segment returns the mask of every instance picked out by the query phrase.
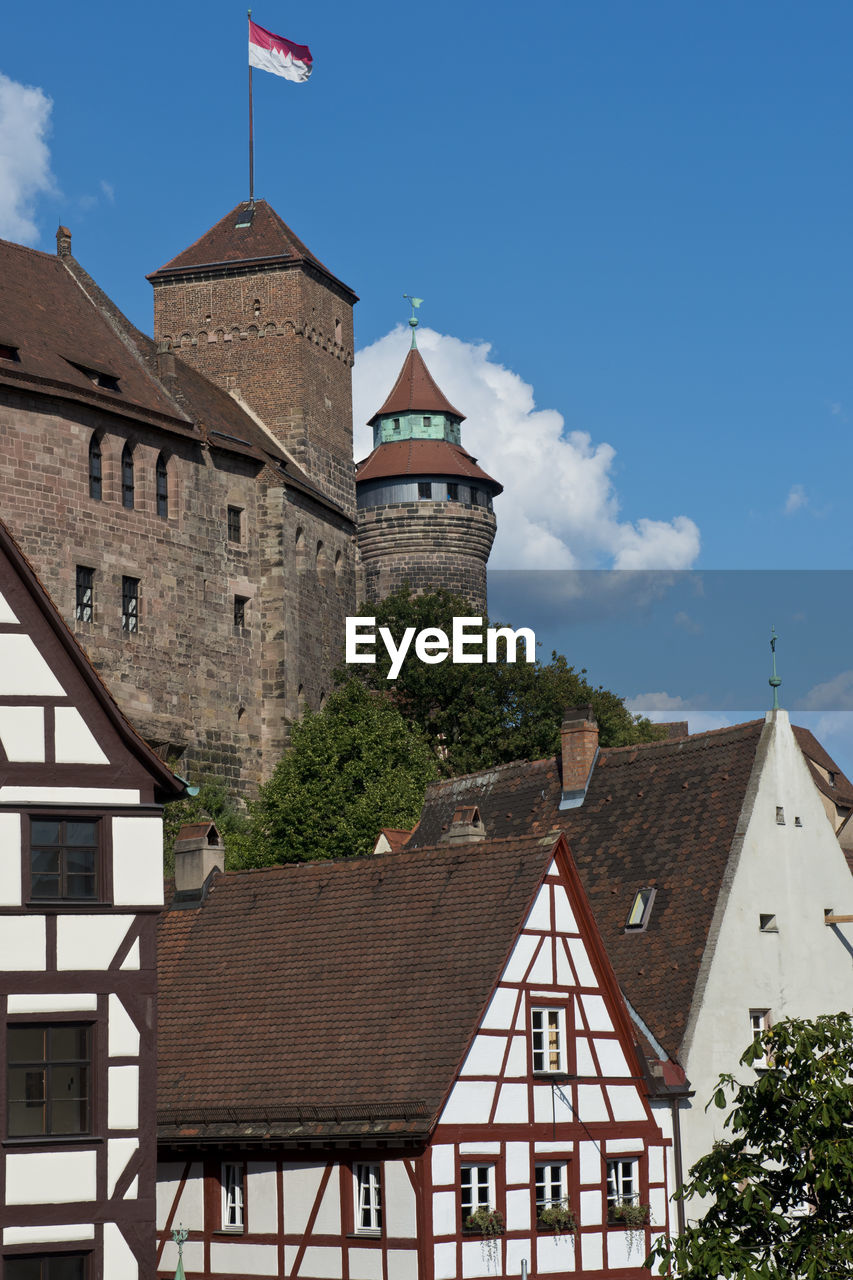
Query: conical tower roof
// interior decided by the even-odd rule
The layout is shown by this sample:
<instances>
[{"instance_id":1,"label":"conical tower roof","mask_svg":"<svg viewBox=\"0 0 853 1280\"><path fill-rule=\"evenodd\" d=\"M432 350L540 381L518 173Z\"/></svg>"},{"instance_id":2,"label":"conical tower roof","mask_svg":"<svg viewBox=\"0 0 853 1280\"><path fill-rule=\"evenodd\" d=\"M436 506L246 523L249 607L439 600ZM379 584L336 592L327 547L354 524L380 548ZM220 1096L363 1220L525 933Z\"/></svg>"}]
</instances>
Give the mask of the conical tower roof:
<instances>
[{"instance_id":1,"label":"conical tower roof","mask_svg":"<svg viewBox=\"0 0 853 1280\"><path fill-rule=\"evenodd\" d=\"M186 249L147 277L152 282L190 272L224 270L239 265L257 264L262 266L309 264L338 285L355 301L357 296L324 266L265 200L257 200L253 203L241 202Z\"/></svg>"},{"instance_id":2,"label":"conical tower roof","mask_svg":"<svg viewBox=\"0 0 853 1280\"><path fill-rule=\"evenodd\" d=\"M431 375L418 349L413 346L408 352L397 380L383 405L370 419L368 425L372 425L380 416L412 412L432 414L448 414L463 422L465 416L451 405Z\"/></svg>"}]
</instances>

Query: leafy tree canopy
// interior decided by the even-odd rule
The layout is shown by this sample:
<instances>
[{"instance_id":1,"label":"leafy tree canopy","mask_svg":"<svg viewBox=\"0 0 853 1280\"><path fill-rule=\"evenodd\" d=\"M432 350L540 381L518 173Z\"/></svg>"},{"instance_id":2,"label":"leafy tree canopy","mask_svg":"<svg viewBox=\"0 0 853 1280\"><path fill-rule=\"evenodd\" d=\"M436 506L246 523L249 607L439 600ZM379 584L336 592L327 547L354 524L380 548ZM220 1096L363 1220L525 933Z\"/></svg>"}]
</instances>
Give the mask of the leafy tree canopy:
<instances>
[{"instance_id":1,"label":"leafy tree canopy","mask_svg":"<svg viewBox=\"0 0 853 1280\"><path fill-rule=\"evenodd\" d=\"M520 644L517 663L507 662L504 642L498 644L498 663L454 664L449 659L437 664L424 664L411 651L395 681L387 678L392 662L381 640L376 642L376 665L352 664L337 674L339 679L355 676L370 688L393 692L395 703L406 719L418 726L439 751L446 774L467 773L517 759L539 759L558 752L562 717L567 707L591 704L599 726L600 743L607 747L659 739L664 733L646 719L632 715L617 694L587 681L585 668L577 671L555 652L550 663L527 664ZM405 586L380 603L363 606L360 613L376 617L376 627L388 627L398 645L406 628L440 628L450 637L454 617L470 615L470 604L443 589L417 597ZM493 625L484 617L483 628Z\"/></svg>"},{"instance_id":2,"label":"leafy tree canopy","mask_svg":"<svg viewBox=\"0 0 853 1280\"><path fill-rule=\"evenodd\" d=\"M226 852L226 864L231 867L233 846L247 830L248 818L244 808L229 790L223 779L213 776L206 776L201 779L197 795L167 805L164 812L164 870L167 875L174 875L174 844L180 829L185 824L201 822L209 818L213 819L223 839Z\"/></svg>"},{"instance_id":3,"label":"leafy tree canopy","mask_svg":"<svg viewBox=\"0 0 853 1280\"><path fill-rule=\"evenodd\" d=\"M731 1074L722 1076L711 1104L730 1110L725 1122L732 1136L720 1142L691 1168L689 1180L679 1195L716 1198L701 1220L679 1237L658 1242L646 1264L652 1269L658 1263L658 1274L676 1274L683 1280L711 1280L716 1277L764 1280L832 1280L853 1275L853 1017L842 1013L810 1021L793 1019L779 1023L762 1034L740 1059L748 1066L765 1054L769 1065L754 1083L738 1084Z\"/></svg>"},{"instance_id":4,"label":"leafy tree canopy","mask_svg":"<svg viewBox=\"0 0 853 1280\"><path fill-rule=\"evenodd\" d=\"M235 843L234 859L237 866L252 867L316 859L329 859L370 853L381 827L410 828L418 819L427 783L438 774L435 752L419 731L408 724L386 695L375 694L353 679L330 696L324 711L310 713L292 729L292 746L279 763L270 781L260 789L258 800L250 805L249 831Z\"/></svg>"}]
</instances>

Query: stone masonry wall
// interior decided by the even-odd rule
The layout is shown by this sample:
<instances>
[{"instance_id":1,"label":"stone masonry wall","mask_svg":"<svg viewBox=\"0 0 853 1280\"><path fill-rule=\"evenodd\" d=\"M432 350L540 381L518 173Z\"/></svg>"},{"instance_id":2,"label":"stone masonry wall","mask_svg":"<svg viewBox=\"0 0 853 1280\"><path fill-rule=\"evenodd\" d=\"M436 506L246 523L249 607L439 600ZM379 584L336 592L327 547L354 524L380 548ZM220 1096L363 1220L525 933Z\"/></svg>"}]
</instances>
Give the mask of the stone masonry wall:
<instances>
[{"instance_id":1,"label":"stone masonry wall","mask_svg":"<svg viewBox=\"0 0 853 1280\"><path fill-rule=\"evenodd\" d=\"M351 370L353 362L353 323L351 299L336 285L308 264L263 269L240 263L234 270L217 274L199 272L154 283L155 337L228 391L237 388L255 412L310 475L313 482L353 517L355 504L352 428Z\"/></svg>"},{"instance_id":2,"label":"stone masonry wall","mask_svg":"<svg viewBox=\"0 0 853 1280\"><path fill-rule=\"evenodd\" d=\"M394 504L358 511L358 538L362 569L361 596L366 601L379 600L406 582L418 593L442 587L468 600L475 612L484 613L487 604L486 565L496 530L495 515L487 509L460 503L420 501L416 503Z\"/></svg>"}]
</instances>

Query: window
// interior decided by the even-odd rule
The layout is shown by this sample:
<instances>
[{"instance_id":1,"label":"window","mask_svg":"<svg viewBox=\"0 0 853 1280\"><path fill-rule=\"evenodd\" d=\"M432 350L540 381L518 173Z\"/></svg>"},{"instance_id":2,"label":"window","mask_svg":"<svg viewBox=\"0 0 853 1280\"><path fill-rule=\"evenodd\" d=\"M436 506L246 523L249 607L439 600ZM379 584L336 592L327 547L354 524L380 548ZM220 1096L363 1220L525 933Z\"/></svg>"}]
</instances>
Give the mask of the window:
<instances>
[{"instance_id":1,"label":"window","mask_svg":"<svg viewBox=\"0 0 853 1280\"><path fill-rule=\"evenodd\" d=\"M432 495L432 487L431 482L418 482L418 499L430 499Z\"/></svg>"},{"instance_id":2,"label":"window","mask_svg":"<svg viewBox=\"0 0 853 1280\"><path fill-rule=\"evenodd\" d=\"M75 616L77 621L93 622L93 586L94 570L89 567L76 565L76 595Z\"/></svg>"},{"instance_id":3,"label":"window","mask_svg":"<svg viewBox=\"0 0 853 1280\"><path fill-rule=\"evenodd\" d=\"M463 1226L467 1223L468 1218L480 1208L492 1210L495 1208L495 1189L494 1166L489 1164L462 1164L460 1179L461 1194L461 1209Z\"/></svg>"},{"instance_id":4,"label":"window","mask_svg":"<svg viewBox=\"0 0 853 1280\"><path fill-rule=\"evenodd\" d=\"M607 1160L607 1204L609 1221L618 1220L614 1212L620 1206L624 1204L637 1205L639 1201L638 1168L636 1161L627 1159Z\"/></svg>"},{"instance_id":5,"label":"window","mask_svg":"<svg viewBox=\"0 0 853 1280\"><path fill-rule=\"evenodd\" d=\"M355 1229L357 1233L379 1233L382 1227L382 1216L380 1171L380 1164L355 1164L355 1192L356 1196L355 1215Z\"/></svg>"},{"instance_id":6,"label":"window","mask_svg":"<svg viewBox=\"0 0 853 1280\"><path fill-rule=\"evenodd\" d=\"M562 1206L567 1202L567 1165L563 1163L535 1164L535 1190L537 1215L541 1214L545 1209Z\"/></svg>"},{"instance_id":7,"label":"window","mask_svg":"<svg viewBox=\"0 0 853 1280\"><path fill-rule=\"evenodd\" d=\"M32 818L30 822L30 864L31 878L30 895L32 899L91 900L97 898L98 884L99 823L92 820Z\"/></svg>"},{"instance_id":8,"label":"window","mask_svg":"<svg viewBox=\"0 0 853 1280\"><path fill-rule=\"evenodd\" d=\"M775 914L766 913L760 913L759 918L761 932L778 932L778 926Z\"/></svg>"},{"instance_id":9,"label":"window","mask_svg":"<svg viewBox=\"0 0 853 1280\"><path fill-rule=\"evenodd\" d=\"M88 1275L88 1255L84 1254L61 1253L50 1255L37 1255L31 1254L14 1257L6 1256L3 1261L3 1271L5 1280L85 1280Z\"/></svg>"},{"instance_id":10,"label":"window","mask_svg":"<svg viewBox=\"0 0 853 1280\"><path fill-rule=\"evenodd\" d=\"M242 1231L244 1227L244 1169L242 1163L227 1162L222 1165L221 1183L222 1187L222 1230Z\"/></svg>"},{"instance_id":11,"label":"window","mask_svg":"<svg viewBox=\"0 0 853 1280\"><path fill-rule=\"evenodd\" d=\"M122 481L122 504L127 509L133 509L135 504L135 486L133 453L128 443L123 448L121 459Z\"/></svg>"},{"instance_id":12,"label":"window","mask_svg":"<svg viewBox=\"0 0 853 1280\"><path fill-rule=\"evenodd\" d=\"M120 392L119 378L115 375L105 371L92 368L72 361L67 361L99 388Z\"/></svg>"},{"instance_id":13,"label":"window","mask_svg":"<svg viewBox=\"0 0 853 1280\"><path fill-rule=\"evenodd\" d=\"M0 343L0 359L7 360L13 362L20 362L19 348L5 343Z\"/></svg>"},{"instance_id":14,"label":"window","mask_svg":"<svg viewBox=\"0 0 853 1280\"><path fill-rule=\"evenodd\" d=\"M122 576L122 630L128 633L136 633L138 629L139 605L139 580L131 577Z\"/></svg>"},{"instance_id":15,"label":"window","mask_svg":"<svg viewBox=\"0 0 853 1280\"><path fill-rule=\"evenodd\" d=\"M458 501L459 488L458 483L448 483L448 500L453 501Z\"/></svg>"},{"instance_id":16,"label":"window","mask_svg":"<svg viewBox=\"0 0 853 1280\"><path fill-rule=\"evenodd\" d=\"M90 1133L91 1043L91 1027L66 1022L65 1024L9 1025L7 1029L7 1065L8 1133L10 1137L70 1136Z\"/></svg>"},{"instance_id":17,"label":"window","mask_svg":"<svg viewBox=\"0 0 853 1280\"><path fill-rule=\"evenodd\" d=\"M227 511L227 533L228 541L238 543L242 542L242 509L234 506L228 506Z\"/></svg>"},{"instance_id":18,"label":"window","mask_svg":"<svg viewBox=\"0 0 853 1280\"><path fill-rule=\"evenodd\" d=\"M472 505L480 505L481 499L480 491L472 486L470 492L470 500Z\"/></svg>"},{"instance_id":19,"label":"window","mask_svg":"<svg viewBox=\"0 0 853 1280\"><path fill-rule=\"evenodd\" d=\"M640 931L645 930L648 924L656 892L656 888L642 888L636 894L625 925L626 930L635 930Z\"/></svg>"},{"instance_id":20,"label":"window","mask_svg":"<svg viewBox=\"0 0 853 1280\"><path fill-rule=\"evenodd\" d=\"M761 1034L771 1026L770 1009L750 1009L749 1016L751 1037L754 1042ZM752 1066L756 1071L767 1070L769 1063L766 1054L762 1051L753 1059Z\"/></svg>"},{"instance_id":21,"label":"window","mask_svg":"<svg viewBox=\"0 0 853 1280\"><path fill-rule=\"evenodd\" d=\"M102 500L102 452L99 438L93 435L90 441L89 450L89 493L91 498L98 501Z\"/></svg>"},{"instance_id":22,"label":"window","mask_svg":"<svg viewBox=\"0 0 853 1280\"><path fill-rule=\"evenodd\" d=\"M248 602L248 598L234 595L234 627L244 628L246 625L246 607Z\"/></svg>"},{"instance_id":23,"label":"window","mask_svg":"<svg viewBox=\"0 0 853 1280\"><path fill-rule=\"evenodd\" d=\"M400 432L400 419L395 417L392 421L392 428L395 434Z\"/></svg>"},{"instance_id":24,"label":"window","mask_svg":"<svg viewBox=\"0 0 853 1280\"><path fill-rule=\"evenodd\" d=\"M564 1010L557 1008L533 1008L531 1013L533 1072L538 1073L559 1073L566 1071L565 1058L565 1021Z\"/></svg>"},{"instance_id":25,"label":"window","mask_svg":"<svg viewBox=\"0 0 853 1280\"><path fill-rule=\"evenodd\" d=\"M423 428L427 429L431 429L432 420L431 416L423 416Z\"/></svg>"},{"instance_id":26,"label":"window","mask_svg":"<svg viewBox=\"0 0 853 1280\"><path fill-rule=\"evenodd\" d=\"M158 516L164 519L168 517L168 474L166 460L162 452L157 457L156 470L156 503Z\"/></svg>"}]
</instances>

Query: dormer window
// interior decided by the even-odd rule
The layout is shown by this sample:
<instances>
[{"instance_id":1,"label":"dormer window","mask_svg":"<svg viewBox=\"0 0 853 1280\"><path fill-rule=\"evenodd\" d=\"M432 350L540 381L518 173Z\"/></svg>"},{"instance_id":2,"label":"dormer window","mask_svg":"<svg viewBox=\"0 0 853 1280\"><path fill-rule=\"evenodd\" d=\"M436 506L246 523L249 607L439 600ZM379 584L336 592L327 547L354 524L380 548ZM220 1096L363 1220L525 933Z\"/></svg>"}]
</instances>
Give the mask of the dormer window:
<instances>
[{"instance_id":1,"label":"dormer window","mask_svg":"<svg viewBox=\"0 0 853 1280\"><path fill-rule=\"evenodd\" d=\"M638 890L635 896L625 924L626 931L641 931L646 929L650 916L652 907L657 890L653 887L648 887Z\"/></svg>"},{"instance_id":2,"label":"dormer window","mask_svg":"<svg viewBox=\"0 0 853 1280\"><path fill-rule=\"evenodd\" d=\"M20 363L19 348L6 343L0 343L0 360L3 360L16 363Z\"/></svg>"},{"instance_id":3,"label":"dormer window","mask_svg":"<svg viewBox=\"0 0 853 1280\"><path fill-rule=\"evenodd\" d=\"M119 380L117 376L105 371L86 366L73 361L67 361L76 369L90 380L93 384L102 389L120 392Z\"/></svg>"}]
</instances>

